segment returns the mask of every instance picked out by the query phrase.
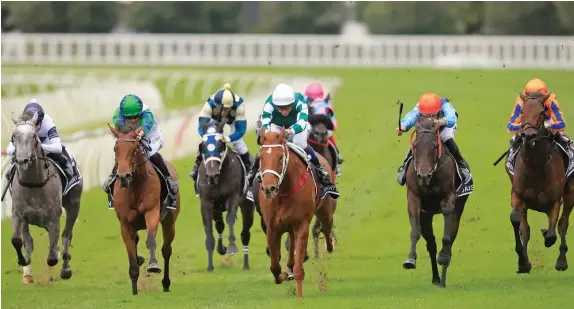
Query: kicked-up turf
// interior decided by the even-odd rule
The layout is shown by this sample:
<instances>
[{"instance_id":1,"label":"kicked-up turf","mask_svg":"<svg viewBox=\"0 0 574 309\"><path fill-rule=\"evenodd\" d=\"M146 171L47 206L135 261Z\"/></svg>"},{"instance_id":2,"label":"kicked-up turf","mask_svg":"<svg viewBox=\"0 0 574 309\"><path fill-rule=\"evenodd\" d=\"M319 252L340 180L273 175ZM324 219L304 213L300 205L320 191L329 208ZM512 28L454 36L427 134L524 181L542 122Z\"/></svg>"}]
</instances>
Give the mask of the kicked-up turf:
<instances>
[{"instance_id":1,"label":"kicked-up turf","mask_svg":"<svg viewBox=\"0 0 574 309\"><path fill-rule=\"evenodd\" d=\"M191 179L187 176L193 164L193 157L174 163L179 173L182 195L182 209L178 222L171 267L171 293L161 293L161 275L148 276L142 266L139 296L131 296L127 257L115 214L108 210L104 193L99 188L84 194L81 213L74 232L72 255L73 277L66 282L58 278L60 264L53 270L54 281L50 281L45 261L47 254L47 233L33 226L35 249L32 261L36 284L28 286L21 285L21 273L10 241L11 225L9 220L2 221L2 308L226 308L430 308L571 308L574 303L574 270L555 272L554 264L558 254L558 244L546 250L539 228L547 226L546 215L532 212L529 218L532 231L529 253L534 267L529 275L516 275L517 259L509 216L510 183L501 164L496 167L491 165L507 147L510 136L505 128L516 96L527 80L535 76L545 79L560 101L567 119L574 119L574 87L574 73L524 70L519 71L437 70L347 70L273 69L272 73L332 76L342 78L342 86L336 90L335 105L339 128L335 135L346 161L338 185L341 194L335 219L338 242L333 254L309 260L305 265L304 299L295 299L295 282L274 285L269 268L269 258L264 254L265 240L256 214L250 247L251 271L242 271L242 254L229 258L215 255L215 273L206 273L207 257L198 201L193 192ZM401 265L408 255L410 227L407 214L405 188L396 184L396 170L407 151L408 135L397 137L394 133L398 119L397 99L405 101L405 112L412 108L420 94L431 91L449 97L460 115L456 140L470 165L475 181L475 191L469 198L456 241L446 289L431 285L431 272L424 240L420 240L418 247L418 268L413 271L405 271ZM443 233L442 217L435 216L435 236L440 239ZM251 133L245 137L253 154L257 150ZM143 231L138 251L147 258ZM253 69L252 72L269 72L269 69ZM160 233L157 254L162 243ZM572 235L568 244L574 246ZM239 223L235 233L241 233Z\"/></svg>"}]
</instances>

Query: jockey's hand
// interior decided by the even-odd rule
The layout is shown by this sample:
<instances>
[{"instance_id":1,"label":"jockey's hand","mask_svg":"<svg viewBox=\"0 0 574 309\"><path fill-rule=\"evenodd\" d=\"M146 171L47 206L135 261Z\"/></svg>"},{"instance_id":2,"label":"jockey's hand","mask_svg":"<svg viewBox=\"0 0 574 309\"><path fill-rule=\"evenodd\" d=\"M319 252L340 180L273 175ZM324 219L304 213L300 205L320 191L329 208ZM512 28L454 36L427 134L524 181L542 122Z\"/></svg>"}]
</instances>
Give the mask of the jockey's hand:
<instances>
[{"instance_id":1,"label":"jockey's hand","mask_svg":"<svg viewBox=\"0 0 574 309\"><path fill-rule=\"evenodd\" d=\"M446 120L442 119L437 119L439 120L435 120L435 124L439 124L441 126L446 126Z\"/></svg>"},{"instance_id":2,"label":"jockey's hand","mask_svg":"<svg viewBox=\"0 0 574 309\"><path fill-rule=\"evenodd\" d=\"M396 134L399 136L401 136L403 132L407 131L406 130L406 127L404 126L399 126L401 127L397 127L396 130Z\"/></svg>"},{"instance_id":3,"label":"jockey's hand","mask_svg":"<svg viewBox=\"0 0 574 309\"><path fill-rule=\"evenodd\" d=\"M232 141L230 140L229 136L225 136L224 138L225 142L229 142L228 143Z\"/></svg>"},{"instance_id":4,"label":"jockey's hand","mask_svg":"<svg viewBox=\"0 0 574 309\"><path fill-rule=\"evenodd\" d=\"M144 134L143 130L140 127L140 129L136 131L136 140L139 141L140 141Z\"/></svg>"},{"instance_id":5,"label":"jockey's hand","mask_svg":"<svg viewBox=\"0 0 574 309\"><path fill-rule=\"evenodd\" d=\"M285 131L285 135L287 136L294 135L294 131L291 129L286 129Z\"/></svg>"}]
</instances>

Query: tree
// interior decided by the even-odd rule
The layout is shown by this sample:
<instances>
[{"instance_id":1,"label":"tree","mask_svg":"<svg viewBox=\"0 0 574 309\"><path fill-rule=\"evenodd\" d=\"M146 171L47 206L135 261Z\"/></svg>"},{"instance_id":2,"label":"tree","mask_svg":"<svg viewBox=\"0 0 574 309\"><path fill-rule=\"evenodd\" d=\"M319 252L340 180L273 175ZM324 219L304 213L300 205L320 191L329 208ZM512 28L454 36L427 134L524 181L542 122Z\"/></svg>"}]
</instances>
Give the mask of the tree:
<instances>
[{"instance_id":1,"label":"tree","mask_svg":"<svg viewBox=\"0 0 574 309\"><path fill-rule=\"evenodd\" d=\"M293 34L339 34L343 19L343 5L339 2L310 2L298 1L296 2L260 2L260 13L261 23L254 32L270 33Z\"/></svg>"}]
</instances>

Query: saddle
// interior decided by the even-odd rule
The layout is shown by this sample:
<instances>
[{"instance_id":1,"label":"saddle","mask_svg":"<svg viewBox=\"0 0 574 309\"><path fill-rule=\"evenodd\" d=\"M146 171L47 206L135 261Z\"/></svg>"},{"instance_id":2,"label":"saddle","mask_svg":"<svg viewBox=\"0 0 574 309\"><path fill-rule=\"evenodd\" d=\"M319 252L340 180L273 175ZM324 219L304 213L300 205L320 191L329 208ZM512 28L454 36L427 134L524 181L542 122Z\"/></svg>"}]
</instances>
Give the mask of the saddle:
<instances>
[{"instance_id":1,"label":"saddle","mask_svg":"<svg viewBox=\"0 0 574 309\"><path fill-rule=\"evenodd\" d=\"M565 147L559 143L557 141L555 144L559 151L563 156L565 164L565 174L567 178L571 176L574 171L574 149L571 147ZM518 145L511 148L508 155L508 159L506 165L511 175L514 175L515 171L514 171L516 160L517 155L521 147L519 142Z\"/></svg>"},{"instance_id":2,"label":"saddle","mask_svg":"<svg viewBox=\"0 0 574 309\"><path fill-rule=\"evenodd\" d=\"M176 210L176 199L171 197L168 190L168 186L166 178L155 164L151 163L160 179L161 188L160 195L161 204L160 209L160 222L164 219L167 214L167 210ZM113 211L114 208L114 201L113 197L114 183L116 181L117 175L114 175L112 179L113 179L110 185L110 192L108 195L108 208Z\"/></svg>"},{"instance_id":3,"label":"saddle","mask_svg":"<svg viewBox=\"0 0 574 309\"><path fill-rule=\"evenodd\" d=\"M325 198L331 192L327 189L322 186L320 180L318 173L314 168L309 168L314 182L316 193L317 198L318 197L317 201ZM299 158L301 158L304 163L308 168L311 166L310 159L304 149L291 142L287 142L288 148L292 150Z\"/></svg>"},{"instance_id":4,"label":"saddle","mask_svg":"<svg viewBox=\"0 0 574 309\"><path fill-rule=\"evenodd\" d=\"M469 168L469 173L467 181L463 183L462 171L461 171L460 167L452 155L448 152L447 147L443 144L442 149L445 149L447 154L450 156L455 164L456 171L455 184L457 197L465 196L473 193L474 189L473 178L472 174ZM410 155L405 164L405 170L408 169L409 164L413 160L413 156Z\"/></svg>"}]
</instances>

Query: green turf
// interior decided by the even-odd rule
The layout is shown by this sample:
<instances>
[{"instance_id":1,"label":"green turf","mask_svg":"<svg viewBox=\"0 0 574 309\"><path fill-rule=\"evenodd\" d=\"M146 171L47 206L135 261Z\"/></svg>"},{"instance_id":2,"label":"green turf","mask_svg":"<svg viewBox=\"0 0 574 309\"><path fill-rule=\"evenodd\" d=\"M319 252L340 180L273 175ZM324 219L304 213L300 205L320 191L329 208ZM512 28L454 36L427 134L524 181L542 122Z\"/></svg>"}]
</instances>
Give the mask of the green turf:
<instances>
[{"instance_id":1,"label":"green turf","mask_svg":"<svg viewBox=\"0 0 574 309\"><path fill-rule=\"evenodd\" d=\"M2 98L10 96L15 96L30 95L39 94L40 90L38 86L33 84L22 84L18 85L3 85L1 88L1 96ZM41 91L45 92L51 92L55 90L57 86L51 85L46 85L46 87Z\"/></svg>"},{"instance_id":2,"label":"green turf","mask_svg":"<svg viewBox=\"0 0 574 309\"><path fill-rule=\"evenodd\" d=\"M510 308L570 308L574 302L574 270L558 273L553 269L558 253L557 246L545 249L539 228L548 226L544 214L530 213L532 231L529 253L534 267L530 275L516 275L517 261L509 217L509 183L502 166L493 167L492 162L507 148L509 136L505 128L516 94L528 79L536 75L545 79L561 101L567 119L574 119L574 111L570 104L574 99L574 72L521 71L347 70L326 70L293 69L271 71L294 74L337 76L344 82L337 91L335 106L340 129L336 134L342 153L346 159L338 186L342 195L335 218L339 244L332 255L305 263L306 277L303 300L294 299L294 281L278 286L274 284L269 269L269 258L264 254L265 240L258 224L258 215L252 230L253 237L250 246L252 270L241 271L241 255L234 257L232 266L221 266L222 257L215 255L215 273L207 273L203 231L197 199L192 195L192 183L187 175L193 163L191 158L175 163L181 177L182 210L178 223L172 268L172 293L161 293L160 276L140 277L141 294L135 297L131 295L126 256L115 214L107 209L105 195L98 189L85 194L79 221L75 230L72 250L74 277L68 281L49 282L45 264L47 241L46 233L34 227L35 247L33 266L38 285L23 286L15 254L10 243L11 224L6 220L2 225L2 308L262 308ZM398 137L394 135L398 114L397 99L403 99L410 110L420 93L431 91L450 97L460 116L456 140L469 162L475 178L475 192L470 196L455 245L446 290L432 286L428 255L422 238L418 246L418 269L406 272L401 266L408 254L410 228L406 208L405 189L396 183L396 170L407 150L408 136ZM439 240L442 235L442 220L438 215L435 219L435 234ZM253 134L245 137L254 152ZM145 241L141 241L139 249L146 258Z\"/></svg>"}]
</instances>

